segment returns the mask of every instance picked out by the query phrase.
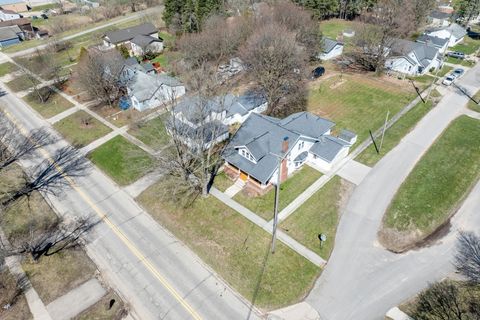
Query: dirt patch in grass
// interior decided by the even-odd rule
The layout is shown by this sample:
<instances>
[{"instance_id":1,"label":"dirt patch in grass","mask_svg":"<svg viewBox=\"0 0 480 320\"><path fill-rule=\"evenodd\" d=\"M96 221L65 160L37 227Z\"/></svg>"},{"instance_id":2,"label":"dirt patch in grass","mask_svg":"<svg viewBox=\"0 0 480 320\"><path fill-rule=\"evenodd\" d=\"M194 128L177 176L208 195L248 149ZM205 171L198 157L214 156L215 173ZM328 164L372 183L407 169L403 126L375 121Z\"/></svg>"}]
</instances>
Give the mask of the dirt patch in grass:
<instances>
[{"instance_id":1,"label":"dirt patch in grass","mask_svg":"<svg viewBox=\"0 0 480 320\"><path fill-rule=\"evenodd\" d=\"M84 111L79 111L55 123L54 128L63 135L70 144L82 147L102 137L113 130L111 129Z\"/></svg>"},{"instance_id":2,"label":"dirt patch in grass","mask_svg":"<svg viewBox=\"0 0 480 320\"><path fill-rule=\"evenodd\" d=\"M33 318L24 295L23 294L17 295L17 281L13 275L9 271L4 265L0 269L0 319L5 320L27 320ZM8 309L3 308L3 307L8 304L12 306Z\"/></svg>"},{"instance_id":3,"label":"dirt patch in grass","mask_svg":"<svg viewBox=\"0 0 480 320\"><path fill-rule=\"evenodd\" d=\"M283 210L286 207L322 175L320 172L305 164L301 169L296 172L280 185L279 207L279 211ZM243 192L239 192L233 199L263 218L267 220L273 219L275 192L274 188L266 194L262 196L252 197Z\"/></svg>"},{"instance_id":4,"label":"dirt patch in grass","mask_svg":"<svg viewBox=\"0 0 480 320\"><path fill-rule=\"evenodd\" d=\"M285 232L310 249L320 255L323 259L328 259L334 246L336 230L342 209L354 188L354 185L344 180L336 176L326 184L292 214L288 219L281 223L281 227ZM320 246L318 236L321 232L327 236L327 241Z\"/></svg>"},{"instance_id":5,"label":"dirt patch in grass","mask_svg":"<svg viewBox=\"0 0 480 320\"><path fill-rule=\"evenodd\" d=\"M167 228L189 246L208 264L233 287L249 300L254 302L260 308L271 309L291 304L299 301L307 294L316 279L319 268L279 242L275 255L270 255L270 235L213 197L199 198L189 207L185 208L167 199L159 199L159 195L163 193L164 184L157 183L140 195L138 200L158 222Z\"/></svg>"},{"instance_id":6,"label":"dirt patch in grass","mask_svg":"<svg viewBox=\"0 0 480 320\"><path fill-rule=\"evenodd\" d=\"M23 268L43 302L47 304L62 296L93 277L96 270L96 267L81 248L64 250L50 256L43 256L36 262L29 257L25 258L22 264Z\"/></svg>"},{"instance_id":7,"label":"dirt patch in grass","mask_svg":"<svg viewBox=\"0 0 480 320\"><path fill-rule=\"evenodd\" d=\"M35 92L30 93L22 99L45 118L47 119L52 117L74 106L73 104L59 94L50 89L46 88L44 89L50 91L50 95L43 95L46 99L43 103Z\"/></svg>"},{"instance_id":8,"label":"dirt patch in grass","mask_svg":"<svg viewBox=\"0 0 480 320\"><path fill-rule=\"evenodd\" d=\"M98 302L80 314L76 316L73 320L89 320L93 319L98 320L119 320L125 317L128 313L127 307L120 297L113 291L109 291L105 296L101 298ZM112 300L114 300L113 306L109 306Z\"/></svg>"},{"instance_id":9,"label":"dirt patch in grass","mask_svg":"<svg viewBox=\"0 0 480 320\"><path fill-rule=\"evenodd\" d=\"M127 185L137 180L151 170L154 164L153 158L147 153L121 136L117 136L91 152L88 156L89 159L106 173L120 185Z\"/></svg>"},{"instance_id":10,"label":"dirt patch in grass","mask_svg":"<svg viewBox=\"0 0 480 320\"><path fill-rule=\"evenodd\" d=\"M395 252L402 252L423 241L442 227L457 211L466 197L480 177L480 143L478 139L480 135L480 121L465 116L461 116L453 122L420 160L407 178L400 187L385 214L382 228L379 232L379 239L385 247Z\"/></svg>"}]
</instances>

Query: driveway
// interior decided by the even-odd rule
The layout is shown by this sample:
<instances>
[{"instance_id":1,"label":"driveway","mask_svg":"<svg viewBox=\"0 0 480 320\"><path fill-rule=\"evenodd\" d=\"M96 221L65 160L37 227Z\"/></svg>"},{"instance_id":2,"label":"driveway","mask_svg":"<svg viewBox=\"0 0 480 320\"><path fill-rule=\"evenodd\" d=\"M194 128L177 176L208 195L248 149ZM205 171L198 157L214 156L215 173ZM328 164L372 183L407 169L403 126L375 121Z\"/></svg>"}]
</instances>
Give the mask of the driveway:
<instances>
[{"instance_id":1,"label":"driveway","mask_svg":"<svg viewBox=\"0 0 480 320\"><path fill-rule=\"evenodd\" d=\"M338 229L335 248L325 270L306 300L317 310L323 320L343 320L349 319L362 320L383 319L387 310L422 290L431 282L441 279L453 271L451 263L457 228L476 230L480 229L480 216L473 214L480 211L480 184L476 186L463 206L452 220L452 227L448 235L429 247L401 254L394 254L382 248L377 242L377 233L385 211L400 185L421 157L452 120L464 113L467 97L451 89L436 107L423 118L414 130L410 133L370 171L353 193L342 216ZM480 87L480 66L476 65L459 80L459 84L472 92Z\"/></svg>"}]
</instances>

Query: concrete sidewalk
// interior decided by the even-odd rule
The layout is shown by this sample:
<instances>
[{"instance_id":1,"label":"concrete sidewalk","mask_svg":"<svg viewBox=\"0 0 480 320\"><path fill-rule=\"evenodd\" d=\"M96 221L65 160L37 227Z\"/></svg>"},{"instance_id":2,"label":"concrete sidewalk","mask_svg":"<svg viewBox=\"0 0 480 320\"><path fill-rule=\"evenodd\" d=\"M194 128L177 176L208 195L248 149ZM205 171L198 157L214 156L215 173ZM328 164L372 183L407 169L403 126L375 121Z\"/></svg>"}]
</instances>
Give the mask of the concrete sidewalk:
<instances>
[{"instance_id":1,"label":"concrete sidewalk","mask_svg":"<svg viewBox=\"0 0 480 320\"><path fill-rule=\"evenodd\" d=\"M83 311L87 309L101 299L106 293L106 291L97 279L93 278L47 305L47 309L51 316L55 320L65 320L70 319L81 313Z\"/></svg>"},{"instance_id":2,"label":"concrete sidewalk","mask_svg":"<svg viewBox=\"0 0 480 320\"><path fill-rule=\"evenodd\" d=\"M356 185L359 185L368 174L370 172L371 168L365 165L354 160L349 160L337 173L337 175L346 180L351 182Z\"/></svg>"},{"instance_id":3,"label":"concrete sidewalk","mask_svg":"<svg viewBox=\"0 0 480 320\"><path fill-rule=\"evenodd\" d=\"M163 170L159 169L149 173L133 183L125 187L124 190L126 192L133 198L135 198L141 194L141 193L161 179L163 175Z\"/></svg>"}]
</instances>

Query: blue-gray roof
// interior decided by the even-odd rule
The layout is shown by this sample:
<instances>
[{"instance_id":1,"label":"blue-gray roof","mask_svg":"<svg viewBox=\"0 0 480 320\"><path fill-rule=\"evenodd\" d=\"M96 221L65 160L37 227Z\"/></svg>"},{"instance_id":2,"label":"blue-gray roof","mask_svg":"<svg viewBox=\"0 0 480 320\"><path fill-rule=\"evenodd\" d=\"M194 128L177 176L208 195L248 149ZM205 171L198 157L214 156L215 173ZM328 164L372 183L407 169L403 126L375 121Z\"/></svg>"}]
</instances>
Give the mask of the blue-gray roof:
<instances>
[{"instance_id":1,"label":"blue-gray roof","mask_svg":"<svg viewBox=\"0 0 480 320\"><path fill-rule=\"evenodd\" d=\"M334 49L336 45L343 45L343 44L337 41L327 37L324 37L322 40L322 45L323 51L324 53L328 53Z\"/></svg>"},{"instance_id":2,"label":"blue-gray roof","mask_svg":"<svg viewBox=\"0 0 480 320\"><path fill-rule=\"evenodd\" d=\"M307 112L302 112L298 113L295 113L280 121L280 125L285 128L297 133L298 134L317 139L322 136L332 128L335 126L335 123L326 119L317 116L311 113Z\"/></svg>"},{"instance_id":3,"label":"blue-gray roof","mask_svg":"<svg viewBox=\"0 0 480 320\"><path fill-rule=\"evenodd\" d=\"M349 144L342 140L332 136L326 136L319 139L319 141L314 144L310 150L311 153L319 157L324 160L329 162L333 161L338 154L344 147L349 146Z\"/></svg>"},{"instance_id":4,"label":"blue-gray roof","mask_svg":"<svg viewBox=\"0 0 480 320\"><path fill-rule=\"evenodd\" d=\"M109 39L111 43L116 44L131 40L139 35L146 36L157 33L158 29L151 23L144 23L139 25L128 28L117 30L106 32L105 36Z\"/></svg>"},{"instance_id":5,"label":"blue-gray roof","mask_svg":"<svg viewBox=\"0 0 480 320\"><path fill-rule=\"evenodd\" d=\"M426 44L430 44L439 48L442 48L449 40L426 34L422 34L416 41L416 42Z\"/></svg>"}]
</instances>

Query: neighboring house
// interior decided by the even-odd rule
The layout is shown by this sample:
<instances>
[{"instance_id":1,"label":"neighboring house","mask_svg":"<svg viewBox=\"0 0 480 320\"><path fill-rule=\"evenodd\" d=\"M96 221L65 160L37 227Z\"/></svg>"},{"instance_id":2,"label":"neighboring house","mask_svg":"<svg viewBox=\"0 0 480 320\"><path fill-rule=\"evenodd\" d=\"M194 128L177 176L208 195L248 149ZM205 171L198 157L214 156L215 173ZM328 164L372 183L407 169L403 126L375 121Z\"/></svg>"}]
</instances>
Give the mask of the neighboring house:
<instances>
[{"instance_id":1,"label":"neighboring house","mask_svg":"<svg viewBox=\"0 0 480 320\"><path fill-rule=\"evenodd\" d=\"M2 9L1 11L0 9L0 20L3 21L11 20L16 19L20 19L21 17L22 16L14 11L6 9Z\"/></svg>"},{"instance_id":2,"label":"neighboring house","mask_svg":"<svg viewBox=\"0 0 480 320\"><path fill-rule=\"evenodd\" d=\"M328 38L324 37L322 43L322 53L321 53L316 57L322 60L329 60L337 57L342 55L344 46L344 44L335 40Z\"/></svg>"},{"instance_id":3,"label":"neighboring house","mask_svg":"<svg viewBox=\"0 0 480 320\"><path fill-rule=\"evenodd\" d=\"M428 17L429 23L429 25L439 27L446 27L450 24L449 20L451 16L451 13L444 12L435 10L430 13Z\"/></svg>"},{"instance_id":4,"label":"neighboring house","mask_svg":"<svg viewBox=\"0 0 480 320\"><path fill-rule=\"evenodd\" d=\"M127 61L121 72L121 82L124 86L131 106L139 111L143 111L149 109L158 107L170 102L173 99L177 99L185 94L185 87L177 79L163 74L147 73L143 67L137 63L135 64L131 61Z\"/></svg>"},{"instance_id":5,"label":"neighboring house","mask_svg":"<svg viewBox=\"0 0 480 320\"><path fill-rule=\"evenodd\" d=\"M332 136L331 131L335 124L328 120L307 112L301 112L290 115L284 119L279 119L263 115L252 113L239 129L229 143L223 155L225 162L224 170L226 174L235 179L239 179L244 182L247 193L254 195L265 194L278 180L278 169L281 165L281 181L283 181L306 163L310 163L321 170L327 172L347 155L351 146L356 140L356 135L348 131L343 131L339 137ZM281 163L279 157L283 157Z\"/></svg>"},{"instance_id":6,"label":"neighboring house","mask_svg":"<svg viewBox=\"0 0 480 320\"><path fill-rule=\"evenodd\" d=\"M24 39L24 35L22 31L18 26L8 26L6 27L0 27L0 47L4 47L15 44L20 43L20 41Z\"/></svg>"},{"instance_id":7,"label":"neighboring house","mask_svg":"<svg viewBox=\"0 0 480 320\"><path fill-rule=\"evenodd\" d=\"M130 55L142 55L148 52L157 53L163 51L163 39L159 38L157 29L152 23L146 23L132 27L124 29L107 32L103 38L103 44L104 48L109 49L124 45L129 51Z\"/></svg>"},{"instance_id":8,"label":"neighboring house","mask_svg":"<svg viewBox=\"0 0 480 320\"><path fill-rule=\"evenodd\" d=\"M423 34L415 41L426 45L430 45L436 47L439 51L440 54L444 54L446 51L448 47L448 39L445 39L425 34Z\"/></svg>"},{"instance_id":9,"label":"neighboring house","mask_svg":"<svg viewBox=\"0 0 480 320\"><path fill-rule=\"evenodd\" d=\"M3 10L10 10L16 12L25 12L31 10L31 7L27 5L28 4L24 1L18 0L0 0L0 8Z\"/></svg>"},{"instance_id":10,"label":"neighboring house","mask_svg":"<svg viewBox=\"0 0 480 320\"><path fill-rule=\"evenodd\" d=\"M28 39L33 38L35 37L38 30L32 26L30 19L26 18L19 18L21 19L17 19L2 21L0 23L0 27L14 26L18 26L22 31L25 38Z\"/></svg>"},{"instance_id":11,"label":"neighboring house","mask_svg":"<svg viewBox=\"0 0 480 320\"><path fill-rule=\"evenodd\" d=\"M448 42L448 47L452 47L456 45L462 41L467 34L466 29L455 23L454 23L447 27L445 27L432 29L426 32L427 35L436 37L444 39L448 39L449 43Z\"/></svg>"},{"instance_id":12,"label":"neighboring house","mask_svg":"<svg viewBox=\"0 0 480 320\"><path fill-rule=\"evenodd\" d=\"M443 62L442 57L439 52L439 49L429 44L425 44L402 39L397 39L393 44L389 52L389 55L385 64L386 69L413 76L421 75L427 72L431 69L436 69L442 66Z\"/></svg>"}]
</instances>

